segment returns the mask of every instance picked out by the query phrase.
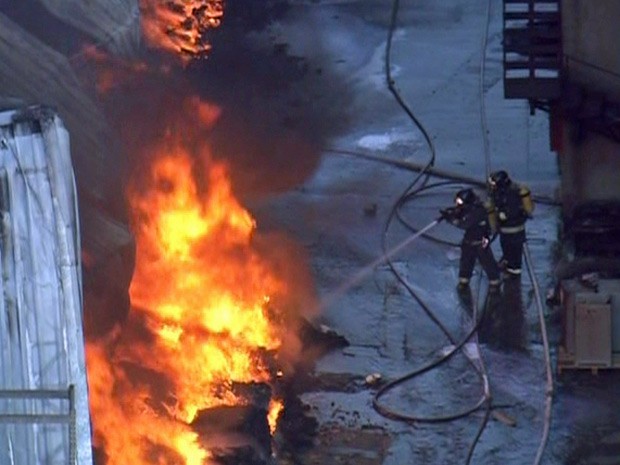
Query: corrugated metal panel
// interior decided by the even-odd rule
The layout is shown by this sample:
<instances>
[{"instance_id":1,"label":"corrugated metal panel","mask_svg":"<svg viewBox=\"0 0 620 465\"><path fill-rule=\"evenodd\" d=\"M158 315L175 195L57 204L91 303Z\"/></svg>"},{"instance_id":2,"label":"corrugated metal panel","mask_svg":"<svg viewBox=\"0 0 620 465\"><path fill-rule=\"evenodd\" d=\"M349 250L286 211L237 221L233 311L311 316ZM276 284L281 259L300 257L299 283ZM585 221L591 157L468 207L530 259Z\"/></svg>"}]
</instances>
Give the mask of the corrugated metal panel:
<instances>
[{"instance_id":1,"label":"corrugated metal panel","mask_svg":"<svg viewBox=\"0 0 620 465\"><path fill-rule=\"evenodd\" d=\"M0 14L0 95L18 97L23 104L37 104L44 103L54 107L63 120L71 134L73 162L82 196L90 199L95 204L104 204L109 210L124 202L120 185L122 169L122 158L120 149L102 111L79 80L67 58L55 51L5 16Z\"/></svg>"},{"instance_id":2,"label":"corrugated metal panel","mask_svg":"<svg viewBox=\"0 0 620 465\"><path fill-rule=\"evenodd\" d=\"M0 390L55 390L61 394L74 385L77 441L77 464L91 464L92 460L82 325L81 275L79 257L79 232L77 220L76 193L70 156L69 137L60 119L49 111L37 109L24 113L13 112L0 114L0 212L2 216L0 243L1 283L3 297L0 301ZM70 424L36 423L55 419L47 415L70 414L69 394L64 399L50 395L35 399L0 398L0 464L71 464ZM31 422L27 417L12 417L20 423L11 424L2 414L19 415L41 415Z\"/></svg>"},{"instance_id":3,"label":"corrugated metal panel","mask_svg":"<svg viewBox=\"0 0 620 465\"><path fill-rule=\"evenodd\" d=\"M135 55L139 49L140 41L140 16L138 0L41 0L42 4L51 12L59 18L93 37L99 43L114 53L129 56Z\"/></svg>"}]
</instances>

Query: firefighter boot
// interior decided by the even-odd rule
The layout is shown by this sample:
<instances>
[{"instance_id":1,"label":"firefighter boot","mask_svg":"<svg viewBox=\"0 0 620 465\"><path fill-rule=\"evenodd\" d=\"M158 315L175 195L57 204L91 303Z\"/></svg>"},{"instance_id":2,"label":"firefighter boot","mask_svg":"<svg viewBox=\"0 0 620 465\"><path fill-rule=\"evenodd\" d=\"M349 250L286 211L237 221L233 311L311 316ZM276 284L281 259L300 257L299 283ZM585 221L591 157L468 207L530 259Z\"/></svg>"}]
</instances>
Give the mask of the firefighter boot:
<instances>
[{"instance_id":1,"label":"firefighter boot","mask_svg":"<svg viewBox=\"0 0 620 465\"><path fill-rule=\"evenodd\" d=\"M519 280L521 277L521 269L519 268L506 268L503 273L503 276L505 280Z\"/></svg>"},{"instance_id":2,"label":"firefighter boot","mask_svg":"<svg viewBox=\"0 0 620 465\"><path fill-rule=\"evenodd\" d=\"M489 280L489 285L488 289L489 293L498 293L500 292L501 280L499 279L492 279L494 280Z\"/></svg>"},{"instance_id":3,"label":"firefighter boot","mask_svg":"<svg viewBox=\"0 0 620 465\"><path fill-rule=\"evenodd\" d=\"M463 291L467 289L469 289L469 278L461 277L460 276L458 282L457 287L457 291Z\"/></svg>"}]
</instances>

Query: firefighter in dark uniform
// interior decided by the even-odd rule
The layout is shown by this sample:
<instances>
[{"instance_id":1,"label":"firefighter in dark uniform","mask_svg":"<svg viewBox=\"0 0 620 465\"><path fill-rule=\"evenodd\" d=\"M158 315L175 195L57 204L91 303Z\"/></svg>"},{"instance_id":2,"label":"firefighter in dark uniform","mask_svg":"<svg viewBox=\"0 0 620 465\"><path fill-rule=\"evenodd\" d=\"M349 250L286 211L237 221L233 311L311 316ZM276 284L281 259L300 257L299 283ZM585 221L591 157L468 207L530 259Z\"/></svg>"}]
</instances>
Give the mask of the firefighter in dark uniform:
<instances>
[{"instance_id":1,"label":"firefighter in dark uniform","mask_svg":"<svg viewBox=\"0 0 620 465\"><path fill-rule=\"evenodd\" d=\"M492 221L496 221L503 255L500 264L508 277L517 278L521 276L523 247L526 239L525 223L532 215L534 207L530 190L525 186L512 182L506 171L500 170L490 174L488 181L489 191L489 198L487 208Z\"/></svg>"},{"instance_id":2,"label":"firefighter in dark uniform","mask_svg":"<svg viewBox=\"0 0 620 465\"><path fill-rule=\"evenodd\" d=\"M490 247L490 238L492 232L487 211L484 205L472 189L463 189L458 192L455 197L456 206L441 210L442 217L455 226L465 230L461 245L461 255L459 267L459 289L467 288L477 259L479 261L489 280L489 290L498 290L500 283L499 269Z\"/></svg>"}]
</instances>

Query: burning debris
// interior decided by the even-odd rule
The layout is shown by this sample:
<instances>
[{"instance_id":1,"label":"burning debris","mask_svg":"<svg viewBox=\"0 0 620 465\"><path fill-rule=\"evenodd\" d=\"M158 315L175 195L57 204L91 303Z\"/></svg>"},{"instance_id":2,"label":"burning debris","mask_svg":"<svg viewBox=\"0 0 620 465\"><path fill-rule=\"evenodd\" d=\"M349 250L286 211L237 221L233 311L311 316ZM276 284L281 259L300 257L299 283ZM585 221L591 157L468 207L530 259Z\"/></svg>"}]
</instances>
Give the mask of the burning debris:
<instances>
[{"instance_id":1,"label":"burning debris","mask_svg":"<svg viewBox=\"0 0 620 465\"><path fill-rule=\"evenodd\" d=\"M131 311L112 331L87 341L91 409L98 465L158 463L162 465L244 464L261 465L271 461L273 437L283 449L310 445L316 432L316 421L311 418L292 387L301 349L309 343L325 351L347 342L326 326L316 330L298 314L310 293L308 276L298 272L286 241L274 234L257 234L255 220L234 196L229 166L211 154L213 129L221 122L222 108L193 95L189 97L184 87L182 93L151 107L140 106L140 117L127 113L118 118L129 127L120 127L133 169L125 194L135 240L135 266L130 289ZM182 0L163 2L141 0L144 35L151 45L185 58L202 56L210 50L205 33L221 24L223 1ZM127 108L123 91L144 81L159 83L164 76L168 86L176 66L153 62L159 54L144 62L124 62L87 47L83 54L98 72L97 90L107 102L123 101L113 106L117 116Z\"/></svg>"},{"instance_id":2,"label":"burning debris","mask_svg":"<svg viewBox=\"0 0 620 465\"><path fill-rule=\"evenodd\" d=\"M292 391L285 396L284 401L285 407L279 420L278 429L278 433L276 439L280 452L294 456L313 445L318 431L318 422L309 412L309 408L300 399L297 394Z\"/></svg>"},{"instance_id":3,"label":"burning debris","mask_svg":"<svg viewBox=\"0 0 620 465\"><path fill-rule=\"evenodd\" d=\"M140 148L127 192L136 244L135 268L130 290L132 308L127 318L111 333L89 341L87 350L93 424L100 465L152 463L196 465L206 463L261 464L272 455L271 442L274 435L283 449L309 446L316 432L316 421L308 415L293 386L297 370L307 370L312 356L348 343L328 326L314 326L298 314L300 309L313 301L307 276L291 260L294 248L283 237L256 233L256 222L234 197L227 165L212 158L204 133L218 120L220 109L194 96L166 115L171 119L161 136ZM301 350L308 350L309 356L299 357Z\"/></svg>"},{"instance_id":4,"label":"burning debris","mask_svg":"<svg viewBox=\"0 0 620 465\"><path fill-rule=\"evenodd\" d=\"M326 353L333 350L349 346L349 341L344 337L328 326L324 324L315 325L305 319L301 318L299 322L299 333L301 341L306 348L311 348L316 354Z\"/></svg>"},{"instance_id":5,"label":"burning debris","mask_svg":"<svg viewBox=\"0 0 620 465\"><path fill-rule=\"evenodd\" d=\"M88 358L96 442L106 450L109 465L117 463L142 463L155 453L146 444L157 444L157 457L166 456L165 449L181 457L186 464L197 464L211 456L211 443L205 438L214 428L223 433L249 437L263 445L270 442L269 410L281 410L281 404L272 401L270 390L263 389L277 376L278 352L288 328L286 317L271 300L287 293L287 285L251 247L255 222L233 197L224 166L211 161L207 155L192 159L180 143L164 143L162 147L152 149L152 165L143 178L138 177L129 191L137 243L136 266L131 286L132 316L111 340L89 343ZM219 416L242 417L247 419L223 427ZM136 375L138 370L150 372L151 378ZM271 448L257 448L268 454Z\"/></svg>"},{"instance_id":6,"label":"burning debris","mask_svg":"<svg viewBox=\"0 0 620 465\"><path fill-rule=\"evenodd\" d=\"M207 37L208 32L220 25L224 14L224 0L183 0L169 1L155 0L141 0L142 19L143 31L146 39L151 46L192 58L199 58L206 57L211 47Z\"/></svg>"},{"instance_id":7,"label":"burning debris","mask_svg":"<svg viewBox=\"0 0 620 465\"><path fill-rule=\"evenodd\" d=\"M231 463L241 463L264 464L268 462L272 454L271 435L267 419L267 406L252 405L221 406L208 409L199 412L196 418L192 423L192 428L199 433L204 446L211 451L215 461L222 464Z\"/></svg>"},{"instance_id":8,"label":"burning debris","mask_svg":"<svg viewBox=\"0 0 620 465\"><path fill-rule=\"evenodd\" d=\"M365 383L370 386L374 386L379 384L383 381L383 376L379 373L371 373L365 377Z\"/></svg>"},{"instance_id":9,"label":"burning debris","mask_svg":"<svg viewBox=\"0 0 620 465\"><path fill-rule=\"evenodd\" d=\"M78 10L66 7L72 2L42 1L65 19L67 31L77 24L85 34L73 40L62 31L59 50L44 45L3 16L4 52L12 71L5 76L6 91L29 101L54 101L69 122L82 201L80 215L84 223L85 319L87 327L87 363L96 463L100 465L132 464L199 465L214 462L241 464L259 462L270 456L272 437L279 435L301 444L311 443L313 422L296 396L282 387L294 373L300 346L297 313L311 287L296 267L301 262L274 233L258 234L253 217L235 198L229 175L235 175L235 188L247 190L248 180L268 178L269 189L289 187L306 177L318 159L315 124L304 124L304 100L289 106L290 91L282 89L291 75L300 80L310 69L297 58L267 50L258 55L255 45L241 49L243 59L252 65L238 80L266 79L270 92L268 104L252 107L249 118L230 102L246 99L240 90L256 86L230 85L230 76L206 69L210 61L184 67L178 63L208 55L214 31L222 25L224 10L236 12L220 60L229 57L236 80L239 44L246 41L248 31L267 27L288 2L276 0L232 2L225 5L222 0L132 0L79 2ZM50 25L24 8L36 28ZM140 25L146 45L163 53L138 48ZM125 191L128 167L136 168ZM304 84L304 99L316 101ZM217 160L232 160L235 170ZM291 426L279 433L278 422ZM328 346L331 334L320 333ZM320 112L320 122L329 120Z\"/></svg>"}]
</instances>

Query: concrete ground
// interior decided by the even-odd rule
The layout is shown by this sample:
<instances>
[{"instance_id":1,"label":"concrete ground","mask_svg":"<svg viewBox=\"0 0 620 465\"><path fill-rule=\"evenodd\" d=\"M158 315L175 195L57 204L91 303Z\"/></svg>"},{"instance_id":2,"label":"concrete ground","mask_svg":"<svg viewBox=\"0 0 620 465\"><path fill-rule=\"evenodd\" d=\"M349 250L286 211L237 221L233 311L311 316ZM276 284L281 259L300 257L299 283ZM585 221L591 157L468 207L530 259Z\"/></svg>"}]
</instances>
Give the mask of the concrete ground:
<instances>
[{"instance_id":1,"label":"concrete ground","mask_svg":"<svg viewBox=\"0 0 620 465\"><path fill-rule=\"evenodd\" d=\"M428 161L429 151L420 132L398 105L386 86L384 64L391 3L378 0L294 0L285 16L267 28L270 39L286 44L288 53L304 60L310 72L323 73L325 92L346 88L346 97L317 101L330 116L335 106L346 123L326 142L315 171L302 185L249 203L261 230L285 230L307 249L318 293L330 302L317 320L345 336L351 346L327 354L317 362L315 376L322 381L302 395L321 425L315 447L293 460L280 457L281 463L320 464L462 464L484 414L480 411L454 422L406 424L381 417L371 406L376 387L365 383L365 376L376 372L389 381L425 364L450 344L383 263L347 286L347 282L381 254L381 239L391 207L413 179L414 173L329 151L336 148L422 163ZM391 53L392 75L401 95L426 128L437 149L436 167L484 180L485 170L479 75L487 8L486 0L402 0ZM542 435L545 386L543 351L532 284L525 273L521 287L506 287L491 309L492 317L480 337L482 358L489 373L493 404L516 424L490 420L475 450L472 463L514 465L533 463ZM501 2L492 2L483 88L491 169L507 169L515 179L529 185L536 194L552 197L559 187L555 154L550 151L546 113L530 114L526 102L503 99L501 51ZM560 377L554 372L555 389L550 436L542 464L619 464L620 434L617 427L620 399L615 395L616 373L569 372ZM420 239L393 256L394 265L458 340L468 330L467 304L455 291L458 257L457 249ZM452 413L477 401L481 385L461 354L448 363L398 388L384 399L394 409L405 413L425 415ZM544 293L553 284L552 271L556 255L559 209L539 204L527 228L536 276ZM458 185L434 189L407 205L404 213L410 223L420 228L436 217L438 208L449 205ZM554 361L560 331L557 310L546 308ZM386 235L388 245L396 245L411 234L395 222ZM460 232L443 223L432 232L436 237L458 241ZM483 279L481 292L473 298L481 309L485 296ZM499 257L498 243L492 246Z\"/></svg>"}]
</instances>

